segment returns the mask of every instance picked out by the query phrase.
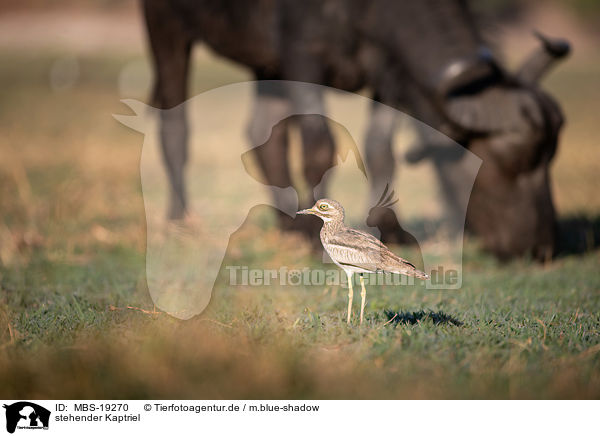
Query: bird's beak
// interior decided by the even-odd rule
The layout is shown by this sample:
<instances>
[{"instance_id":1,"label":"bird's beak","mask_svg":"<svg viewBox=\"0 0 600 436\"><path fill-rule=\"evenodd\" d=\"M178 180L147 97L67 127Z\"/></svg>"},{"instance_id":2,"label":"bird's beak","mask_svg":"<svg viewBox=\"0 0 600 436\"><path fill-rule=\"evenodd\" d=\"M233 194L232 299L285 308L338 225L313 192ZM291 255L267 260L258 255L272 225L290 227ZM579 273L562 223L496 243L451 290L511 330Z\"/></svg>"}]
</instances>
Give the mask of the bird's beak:
<instances>
[{"instance_id":1,"label":"bird's beak","mask_svg":"<svg viewBox=\"0 0 600 436\"><path fill-rule=\"evenodd\" d=\"M308 209L306 209L298 211L297 214L315 214L315 210L312 208Z\"/></svg>"}]
</instances>

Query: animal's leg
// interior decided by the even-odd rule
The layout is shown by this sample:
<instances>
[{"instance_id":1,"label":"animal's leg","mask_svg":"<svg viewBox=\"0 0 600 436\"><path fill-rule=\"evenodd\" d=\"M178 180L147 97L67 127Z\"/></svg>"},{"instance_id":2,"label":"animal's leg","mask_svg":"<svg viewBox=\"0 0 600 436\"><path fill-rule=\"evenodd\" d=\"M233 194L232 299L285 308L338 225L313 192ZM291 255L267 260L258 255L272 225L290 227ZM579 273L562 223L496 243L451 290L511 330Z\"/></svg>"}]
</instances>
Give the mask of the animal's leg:
<instances>
[{"instance_id":1,"label":"animal's leg","mask_svg":"<svg viewBox=\"0 0 600 436\"><path fill-rule=\"evenodd\" d=\"M385 189L386 185L392 185L394 177L395 165L395 161L392 149L392 144L397 118L396 111L391 108L376 102L373 102L371 109L369 124L365 141L366 164L371 183L370 190L370 199L373 206L381 196Z\"/></svg>"},{"instance_id":2,"label":"animal's leg","mask_svg":"<svg viewBox=\"0 0 600 436\"><path fill-rule=\"evenodd\" d=\"M301 132L303 147L303 173L311 193L303 206L309 207L313 205L316 200L325 197L325 183L321 183L324 175L334 164L335 145L325 117L325 110L322 92L318 87L311 88L307 86L297 87L292 85L289 89L291 99L295 113L308 114L296 117ZM315 192L316 187L319 192Z\"/></svg>"},{"instance_id":3,"label":"animal's leg","mask_svg":"<svg viewBox=\"0 0 600 436\"><path fill-rule=\"evenodd\" d=\"M266 183L271 188L285 188L292 185L288 164L288 132L289 122L284 119L289 112L289 101L276 82L258 82L252 116L246 132L254 155L258 162L264 175ZM278 209L279 226L284 229L289 229L293 228L294 220L281 211L293 209L296 205L296 198L291 198L288 191L283 191L279 189L271 189L275 205Z\"/></svg>"},{"instance_id":4,"label":"animal's leg","mask_svg":"<svg viewBox=\"0 0 600 436\"><path fill-rule=\"evenodd\" d=\"M365 141L366 164L371 182L370 187L370 197L371 205L375 205L389 185L386 196L392 192L392 188L396 164L392 148L394 132L396 127L397 115L396 111L384 105L374 102L371 109L370 122ZM411 244L415 242L413 237L403 230L399 223L396 215L391 208L383 207L371 208L368 219L381 231L381 240L387 243L400 243ZM396 198L390 198L391 202Z\"/></svg>"},{"instance_id":5,"label":"animal's leg","mask_svg":"<svg viewBox=\"0 0 600 436\"><path fill-rule=\"evenodd\" d=\"M292 86L290 90L290 96L295 113L306 114L295 117L301 132L303 156L303 174L309 188L309 195L301 200L301 207L311 207L318 199L326 197L326 182L323 178L325 174L334 164L335 145L326 120L322 91L316 87L314 88L304 86L297 88ZM320 220L309 217L299 217L298 222L299 229L312 240L314 248L320 251L320 242L318 236L321 225Z\"/></svg>"},{"instance_id":6,"label":"animal's leg","mask_svg":"<svg viewBox=\"0 0 600 436\"><path fill-rule=\"evenodd\" d=\"M349 289L348 294L348 308L347 323L350 324L351 320L351 314L353 298L353 294L352 279L353 273L351 272L347 272L348 284Z\"/></svg>"},{"instance_id":7,"label":"animal's leg","mask_svg":"<svg viewBox=\"0 0 600 436\"><path fill-rule=\"evenodd\" d=\"M432 128L420 123L415 123L414 127L418 143L407 154L407 160L411 163L416 163L424 159L430 159L436 168L436 173L440 186L446 212L445 220L450 234L454 234L464 226L464 219L471 194L471 186L468 175L473 171L469 166L469 159L464 159L466 151L449 138Z\"/></svg>"},{"instance_id":8,"label":"animal's leg","mask_svg":"<svg viewBox=\"0 0 600 436\"><path fill-rule=\"evenodd\" d=\"M360 274L361 292L361 301L360 322L361 326L363 322L363 320L364 310L366 302L366 291L364 282L364 278L362 274Z\"/></svg>"},{"instance_id":9,"label":"animal's leg","mask_svg":"<svg viewBox=\"0 0 600 436\"><path fill-rule=\"evenodd\" d=\"M174 220L183 219L187 209L187 203L184 178L184 170L187 159L187 147L188 133L184 107L180 106L171 110L161 112L160 117L161 125L160 134L163 158L165 162L170 184L170 195L168 215L169 219Z\"/></svg>"},{"instance_id":10,"label":"animal's leg","mask_svg":"<svg viewBox=\"0 0 600 436\"><path fill-rule=\"evenodd\" d=\"M303 148L303 173L308 186L310 195L305 206L309 207L319 199L327 196L326 193L327 187L324 178L325 174L333 165L335 148L332 136L327 125L327 119L320 115L305 115L298 118L302 136ZM306 217L299 222L302 231L308 236L316 250L320 250L319 232L321 227L321 221L310 217Z\"/></svg>"},{"instance_id":11,"label":"animal's leg","mask_svg":"<svg viewBox=\"0 0 600 436\"><path fill-rule=\"evenodd\" d=\"M176 15L171 9L168 2L154 1L148 0L143 3L149 38L153 56L155 76L153 103L161 109L160 118L160 136L163 156L170 184L170 202L168 214L169 219L182 219L186 211L186 198L184 178L184 169L187 158L188 129L185 108L183 104L187 93L187 83L191 45L192 41L186 33Z\"/></svg>"},{"instance_id":12,"label":"animal's leg","mask_svg":"<svg viewBox=\"0 0 600 436\"><path fill-rule=\"evenodd\" d=\"M311 10L302 2L289 2L281 11L281 23L286 30L281 36L280 49L282 54L281 65L282 77L292 82L287 83L288 92L295 114L304 114L297 117L303 144L303 171L311 195L303 201L302 207L311 207L316 200L325 196L325 184L320 184L324 175L334 164L334 141L327 124L322 88L316 85L312 86L309 83L318 84L326 83L328 73L324 64L315 32L314 21L311 17ZM307 220L308 223L318 223L314 230L322 225L316 220ZM314 191L319 184L319 193Z\"/></svg>"},{"instance_id":13,"label":"animal's leg","mask_svg":"<svg viewBox=\"0 0 600 436\"><path fill-rule=\"evenodd\" d=\"M311 193L308 201L311 205L317 200L326 196L326 183L321 183L324 175L334 165L334 154L335 148L332 136L327 125L327 119L319 115L308 115L300 117L300 127L302 135L303 145L303 172Z\"/></svg>"}]
</instances>

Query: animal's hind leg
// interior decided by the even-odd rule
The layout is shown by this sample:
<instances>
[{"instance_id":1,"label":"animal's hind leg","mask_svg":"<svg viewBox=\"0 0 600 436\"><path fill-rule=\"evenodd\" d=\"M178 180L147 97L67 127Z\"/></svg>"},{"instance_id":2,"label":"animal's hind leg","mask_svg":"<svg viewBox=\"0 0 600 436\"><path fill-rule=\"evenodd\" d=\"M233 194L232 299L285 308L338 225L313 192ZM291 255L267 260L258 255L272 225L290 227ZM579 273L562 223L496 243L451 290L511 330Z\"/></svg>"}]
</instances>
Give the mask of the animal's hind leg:
<instances>
[{"instance_id":1,"label":"animal's hind leg","mask_svg":"<svg viewBox=\"0 0 600 436\"><path fill-rule=\"evenodd\" d=\"M396 166L393 150L393 138L397 122L397 111L380 103L373 102L370 115L369 126L365 140L366 164L371 183L370 190L370 200L372 207L376 204L385 191L388 196L393 190L394 174ZM387 207L374 207L369 211L369 221L380 230L382 241L388 243L415 244L416 240L402 228L394 211ZM390 198L391 202L398 197Z\"/></svg>"},{"instance_id":2,"label":"animal's hind leg","mask_svg":"<svg viewBox=\"0 0 600 436\"><path fill-rule=\"evenodd\" d=\"M174 220L184 219L187 208L187 202L184 175L184 171L187 160L187 152L188 130L186 119L185 109L181 106L160 113L160 118L161 125L160 132L163 159L165 163L170 184L170 197L168 214L168 218Z\"/></svg>"},{"instance_id":3,"label":"animal's hind leg","mask_svg":"<svg viewBox=\"0 0 600 436\"><path fill-rule=\"evenodd\" d=\"M163 156L170 184L170 204L168 214L169 219L182 219L186 211L186 198L184 178L184 168L187 160L188 130L185 107L183 103L186 97L190 52L192 42L184 30L180 21L170 7L168 2L148 0L143 3L149 38L154 60L155 79L153 103L161 109L160 120L160 136Z\"/></svg>"},{"instance_id":4,"label":"animal's hind leg","mask_svg":"<svg viewBox=\"0 0 600 436\"><path fill-rule=\"evenodd\" d=\"M299 126L302 138L303 162L303 174L309 189L308 198L304 198L301 207L306 208L312 206L317 200L326 196L326 181L324 177L327 171L333 167L334 161L335 145L326 119L322 92L316 88L303 87L299 89L292 88L291 98L297 112L311 115L300 115L295 118ZM315 247L320 247L320 242L318 236L322 223L312 217L301 217L298 222L302 227L302 231L311 238Z\"/></svg>"},{"instance_id":5,"label":"animal's hind leg","mask_svg":"<svg viewBox=\"0 0 600 436\"><path fill-rule=\"evenodd\" d=\"M298 121L302 137L303 149L303 172L310 191L307 207L312 206L315 201L326 196L326 180L323 179L327 171L333 167L334 163L335 144L327 122L327 118L322 115L304 115L298 117ZM313 96L307 96L307 100L311 97L312 101L307 102L309 106L315 106L314 113L320 114L324 114L324 110L322 98L322 94L315 91Z\"/></svg>"},{"instance_id":6,"label":"animal's hind leg","mask_svg":"<svg viewBox=\"0 0 600 436\"><path fill-rule=\"evenodd\" d=\"M416 142L406 155L409 163L416 163L424 159L428 159L434 164L446 210L445 219L449 231L454 234L464 226L464 220L471 193L471 183L469 183L469 174L473 172L468 160L464 158L466 150L455 143L449 138L432 128L420 123L415 123Z\"/></svg>"},{"instance_id":7,"label":"animal's hind leg","mask_svg":"<svg viewBox=\"0 0 600 436\"><path fill-rule=\"evenodd\" d=\"M397 114L395 110L389 107L374 101L371 107L369 125L365 140L365 144L366 164L371 183L370 190L370 199L373 206L383 193L387 185L392 185L394 177L395 166L395 161L392 149L392 144L397 118Z\"/></svg>"},{"instance_id":8,"label":"animal's hind leg","mask_svg":"<svg viewBox=\"0 0 600 436\"><path fill-rule=\"evenodd\" d=\"M276 82L257 82L255 100L251 119L247 129L247 134L253 154L261 168L266 184L271 188L285 188L291 186L292 182L288 165L289 137L288 133L289 121L285 118L289 112L289 101L285 95L281 85ZM282 211L290 210L296 207L296 198L289 190L283 191L279 189L271 189L278 216L280 227L284 229L292 229L295 221Z\"/></svg>"}]
</instances>

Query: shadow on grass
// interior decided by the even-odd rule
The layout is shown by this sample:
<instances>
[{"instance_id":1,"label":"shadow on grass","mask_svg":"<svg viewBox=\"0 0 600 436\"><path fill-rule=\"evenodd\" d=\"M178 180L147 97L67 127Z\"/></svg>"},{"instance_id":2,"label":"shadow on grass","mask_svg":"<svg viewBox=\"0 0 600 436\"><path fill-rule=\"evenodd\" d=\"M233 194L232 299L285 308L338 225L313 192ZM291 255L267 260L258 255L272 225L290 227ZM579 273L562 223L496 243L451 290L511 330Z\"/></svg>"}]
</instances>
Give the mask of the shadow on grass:
<instances>
[{"instance_id":1,"label":"shadow on grass","mask_svg":"<svg viewBox=\"0 0 600 436\"><path fill-rule=\"evenodd\" d=\"M429 321L436 325L447 325L462 326L463 323L453 316L440 311L427 311L422 310L415 312L398 312L390 310L385 310L384 313L388 320L388 323L395 324L409 324L413 325L423 321Z\"/></svg>"},{"instance_id":2,"label":"shadow on grass","mask_svg":"<svg viewBox=\"0 0 600 436\"><path fill-rule=\"evenodd\" d=\"M558 237L557 256L562 256L586 253L600 247L600 216L589 217L581 216L573 216L564 218L559 220L558 229Z\"/></svg>"}]
</instances>

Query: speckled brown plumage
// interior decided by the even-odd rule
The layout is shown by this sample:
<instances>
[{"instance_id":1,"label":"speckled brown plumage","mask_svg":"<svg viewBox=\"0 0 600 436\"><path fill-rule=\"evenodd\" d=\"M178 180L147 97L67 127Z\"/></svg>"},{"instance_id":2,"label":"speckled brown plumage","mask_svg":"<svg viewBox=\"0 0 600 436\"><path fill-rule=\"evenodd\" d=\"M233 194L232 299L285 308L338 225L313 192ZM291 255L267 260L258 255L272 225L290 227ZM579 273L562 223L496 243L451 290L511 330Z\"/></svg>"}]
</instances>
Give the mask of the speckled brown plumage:
<instances>
[{"instance_id":1,"label":"speckled brown plumage","mask_svg":"<svg viewBox=\"0 0 600 436\"><path fill-rule=\"evenodd\" d=\"M347 273L349 282L349 299L348 322L350 322L351 313L352 293L351 281L354 273L360 273L362 290L361 319L362 323L366 293L363 280L362 273L372 273L387 272L412 276L422 279L429 279L428 275L418 269L411 263L395 254L376 238L367 233L347 227L344 223L345 214L344 209L337 201L329 199L321 199L310 209L299 211L298 214L312 214L320 217L324 222L320 235L321 241L324 248L334 262Z\"/></svg>"}]
</instances>

